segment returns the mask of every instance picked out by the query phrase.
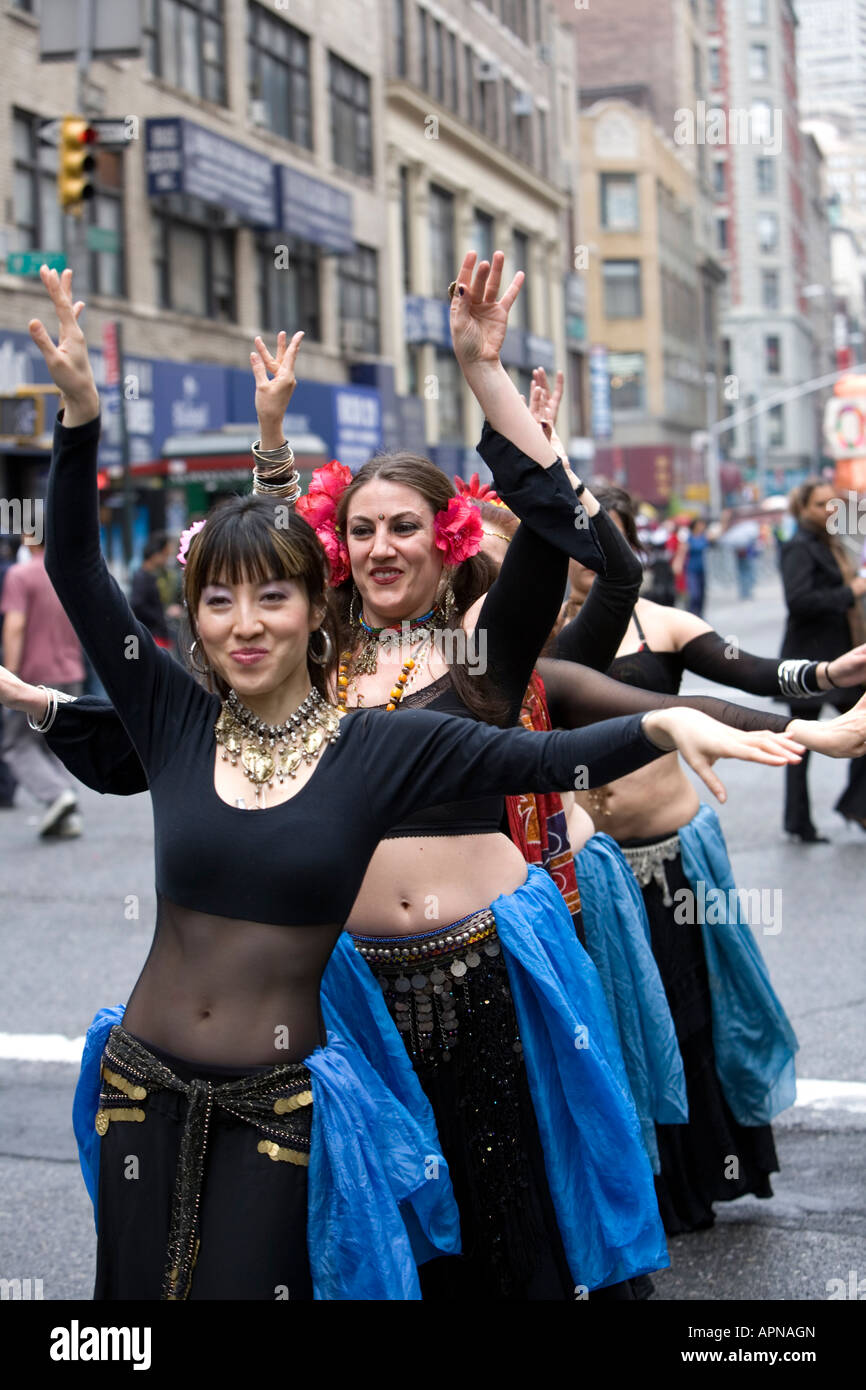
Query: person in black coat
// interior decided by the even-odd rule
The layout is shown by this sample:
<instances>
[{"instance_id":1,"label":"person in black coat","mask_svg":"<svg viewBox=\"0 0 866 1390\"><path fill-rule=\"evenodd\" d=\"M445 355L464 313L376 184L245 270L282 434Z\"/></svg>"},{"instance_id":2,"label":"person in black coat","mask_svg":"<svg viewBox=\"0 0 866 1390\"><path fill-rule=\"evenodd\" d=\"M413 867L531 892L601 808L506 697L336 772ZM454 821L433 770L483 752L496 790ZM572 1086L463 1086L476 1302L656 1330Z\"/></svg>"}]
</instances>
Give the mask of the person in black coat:
<instances>
[{"instance_id":1,"label":"person in black coat","mask_svg":"<svg viewBox=\"0 0 866 1390\"><path fill-rule=\"evenodd\" d=\"M866 579L858 576L840 541L828 529L833 486L824 480L812 478L795 490L790 507L799 524L795 534L781 548L781 571L788 611L788 621L780 656L829 661L866 640L866 620L859 600L866 591ZM808 752L797 766L786 767L784 829L805 843L826 842L826 837L818 834L812 822L807 781ZM835 807L846 819L855 820L866 830L866 767L851 760L848 785ZM832 702L839 710L849 710L863 692L855 687L821 700L799 701L790 707L794 717L818 719L823 704Z\"/></svg>"},{"instance_id":2,"label":"person in black coat","mask_svg":"<svg viewBox=\"0 0 866 1390\"><path fill-rule=\"evenodd\" d=\"M150 536L145 545L142 564L133 576L130 595L130 605L134 614L150 631L160 646L168 648L172 645L164 608L157 581L157 574L169 561L169 539L163 532L157 532Z\"/></svg>"}]
</instances>

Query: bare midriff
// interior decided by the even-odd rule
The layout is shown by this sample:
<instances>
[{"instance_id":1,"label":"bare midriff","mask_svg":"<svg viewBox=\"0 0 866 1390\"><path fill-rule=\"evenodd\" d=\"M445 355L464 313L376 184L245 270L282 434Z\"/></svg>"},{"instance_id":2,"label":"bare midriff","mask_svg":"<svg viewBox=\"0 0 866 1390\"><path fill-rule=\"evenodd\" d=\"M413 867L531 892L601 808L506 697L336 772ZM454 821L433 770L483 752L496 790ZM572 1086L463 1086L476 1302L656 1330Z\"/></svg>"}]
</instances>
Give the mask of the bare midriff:
<instances>
[{"instance_id":1,"label":"bare midriff","mask_svg":"<svg viewBox=\"0 0 866 1390\"><path fill-rule=\"evenodd\" d=\"M148 958L132 993L124 1017L124 1027L145 1041L186 1060L226 1066L255 1066L302 1060L326 1040L319 1004L321 977L340 932L340 925L289 926L247 921L197 912L160 899L155 935Z\"/></svg>"},{"instance_id":2,"label":"bare midriff","mask_svg":"<svg viewBox=\"0 0 866 1390\"><path fill-rule=\"evenodd\" d=\"M689 822L699 810L700 799L695 789L683 771L676 753L671 753L601 789L575 792L575 798L591 815L597 831L606 833L618 841L636 838L650 838L673 834Z\"/></svg>"}]
</instances>

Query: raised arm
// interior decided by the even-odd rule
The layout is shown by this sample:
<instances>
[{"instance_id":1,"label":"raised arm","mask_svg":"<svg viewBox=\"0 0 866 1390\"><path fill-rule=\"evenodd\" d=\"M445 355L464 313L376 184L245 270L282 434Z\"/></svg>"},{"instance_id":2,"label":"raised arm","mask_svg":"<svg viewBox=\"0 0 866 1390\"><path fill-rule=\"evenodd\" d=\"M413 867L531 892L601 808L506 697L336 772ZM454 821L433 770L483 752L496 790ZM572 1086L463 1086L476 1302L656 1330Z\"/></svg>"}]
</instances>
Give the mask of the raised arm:
<instances>
[{"instance_id":1,"label":"raised arm","mask_svg":"<svg viewBox=\"0 0 866 1390\"><path fill-rule=\"evenodd\" d=\"M214 701L168 653L157 646L147 628L136 619L123 592L108 571L100 546L98 515L97 454L100 429L99 400L78 315L83 305L71 302L71 271L60 276L44 267L40 274L57 312L60 329L56 346L40 321L32 321L29 329L65 399L65 415L56 422L47 501L45 567L66 613L132 739L149 777L155 776L186 731L197 725Z\"/></svg>"}]
</instances>

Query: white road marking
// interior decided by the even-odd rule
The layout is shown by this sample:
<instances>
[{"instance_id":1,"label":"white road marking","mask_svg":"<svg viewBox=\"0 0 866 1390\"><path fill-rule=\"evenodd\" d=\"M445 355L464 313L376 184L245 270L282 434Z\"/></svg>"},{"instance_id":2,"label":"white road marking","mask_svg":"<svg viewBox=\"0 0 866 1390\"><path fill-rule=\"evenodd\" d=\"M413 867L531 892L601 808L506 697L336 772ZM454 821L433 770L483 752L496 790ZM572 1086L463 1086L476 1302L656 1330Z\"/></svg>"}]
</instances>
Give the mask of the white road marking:
<instances>
[{"instance_id":1,"label":"white road marking","mask_svg":"<svg viewBox=\"0 0 866 1390\"><path fill-rule=\"evenodd\" d=\"M59 1034L22 1034L0 1033L0 1060L34 1061L38 1062L79 1064L84 1042L84 1036L71 1039ZM798 1078L796 1108L808 1108L866 1113L866 1082L841 1081Z\"/></svg>"}]
</instances>

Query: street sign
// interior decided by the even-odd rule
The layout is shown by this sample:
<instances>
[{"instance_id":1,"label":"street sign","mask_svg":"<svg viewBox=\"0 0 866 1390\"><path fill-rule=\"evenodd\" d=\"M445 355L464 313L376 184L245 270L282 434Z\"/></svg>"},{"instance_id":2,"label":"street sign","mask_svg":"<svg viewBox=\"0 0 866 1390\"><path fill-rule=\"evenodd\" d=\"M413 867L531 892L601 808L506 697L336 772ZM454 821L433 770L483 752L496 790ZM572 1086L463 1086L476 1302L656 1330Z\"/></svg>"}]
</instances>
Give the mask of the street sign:
<instances>
[{"instance_id":1,"label":"street sign","mask_svg":"<svg viewBox=\"0 0 866 1390\"><path fill-rule=\"evenodd\" d=\"M87 123L96 133L96 144L105 149L122 149L129 145L137 136L137 118L132 117L88 118ZM55 147L59 147L62 128L62 119L49 119L42 122L39 131L39 139L41 143Z\"/></svg>"},{"instance_id":2,"label":"street sign","mask_svg":"<svg viewBox=\"0 0 866 1390\"><path fill-rule=\"evenodd\" d=\"M6 263L6 273L17 275L38 277L41 265L45 264L51 269L55 269L59 272L63 271L67 265L66 257L63 253L33 250L24 252L11 252L7 254Z\"/></svg>"},{"instance_id":3,"label":"street sign","mask_svg":"<svg viewBox=\"0 0 866 1390\"><path fill-rule=\"evenodd\" d=\"M116 229L93 225L86 227L86 244L88 249L95 252L118 253L120 248L120 238Z\"/></svg>"}]
</instances>

